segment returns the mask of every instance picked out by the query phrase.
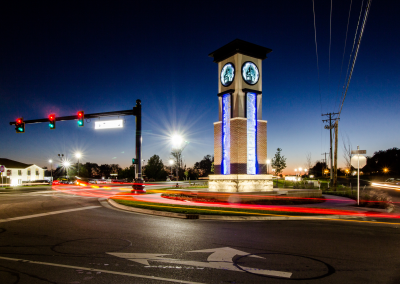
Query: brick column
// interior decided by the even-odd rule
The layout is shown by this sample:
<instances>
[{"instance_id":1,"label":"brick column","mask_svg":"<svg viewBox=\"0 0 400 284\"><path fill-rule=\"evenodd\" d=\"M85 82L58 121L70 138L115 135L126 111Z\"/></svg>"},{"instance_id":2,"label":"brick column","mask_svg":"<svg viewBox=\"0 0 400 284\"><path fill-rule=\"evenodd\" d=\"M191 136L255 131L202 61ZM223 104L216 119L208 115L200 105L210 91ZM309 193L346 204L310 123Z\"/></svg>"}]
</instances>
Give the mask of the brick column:
<instances>
[{"instance_id":1,"label":"brick column","mask_svg":"<svg viewBox=\"0 0 400 284\"><path fill-rule=\"evenodd\" d=\"M258 173L256 174L266 174L267 172L267 166L266 162L267 158L267 121L262 120L258 120L257 123L257 153L258 169Z\"/></svg>"},{"instance_id":2,"label":"brick column","mask_svg":"<svg viewBox=\"0 0 400 284\"><path fill-rule=\"evenodd\" d=\"M214 174L221 174L222 151L222 122L215 122L214 125Z\"/></svg>"},{"instance_id":3,"label":"brick column","mask_svg":"<svg viewBox=\"0 0 400 284\"><path fill-rule=\"evenodd\" d=\"M231 138L230 136L231 150L230 156L231 168L231 174L247 174L247 118L234 118L230 120L230 124L231 128L230 132Z\"/></svg>"}]
</instances>

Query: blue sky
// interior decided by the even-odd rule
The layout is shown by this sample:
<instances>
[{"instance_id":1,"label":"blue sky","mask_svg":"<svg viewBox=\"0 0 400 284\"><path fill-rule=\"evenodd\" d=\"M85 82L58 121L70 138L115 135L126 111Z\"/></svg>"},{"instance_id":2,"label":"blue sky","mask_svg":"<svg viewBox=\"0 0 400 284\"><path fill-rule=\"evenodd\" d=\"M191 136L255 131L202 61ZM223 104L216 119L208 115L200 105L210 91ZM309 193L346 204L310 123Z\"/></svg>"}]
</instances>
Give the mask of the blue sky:
<instances>
[{"instance_id":1,"label":"blue sky","mask_svg":"<svg viewBox=\"0 0 400 284\"><path fill-rule=\"evenodd\" d=\"M143 106L143 157L147 159L156 153L166 162L169 158L170 144L168 139L172 133L181 132L189 143L184 152L186 165L191 166L205 155L213 153L213 122L218 121L218 81L217 66L207 54L237 38L273 49L263 64L263 119L268 120L268 156L272 158L279 146L287 160L287 174L297 167L304 167L307 153L311 152L313 161L322 159L321 153L329 151L329 131L323 128L321 113L337 112L362 0L353 0L343 69L341 79L340 73L350 1L333 1L331 49L329 58L330 21L330 0L316 1L315 6L321 92L319 92L314 35L312 1L305 1L257 1L244 5L242 1L190 1L159 4L156 0L133 5L131 1L93 5L89 2L41 4L37 3L20 4L9 3L0 11L1 35L0 89L2 121L0 125L0 157L46 166L49 158L55 160L59 152L71 157L75 151L83 152L82 162L117 163L124 167L129 165L134 153L134 117L125 117L125 128L119 130L95 131L93 122L85 122L85 127L78 128L75 121L57 122L57 129L51 132L46 124L27 125L25 134L17 134L9 122L21 116L26 120L46 117L51 113L61 116L72 115L81 110L90 113L131 109L140 98ZM344 105L339 126L339 166L343 166L342 149L342 136L348 135L354 147L359 144L371 156L373 152L399 146L400 136L398 129L400 77L397 34L400 27L397 14L400 4L396 1L373 1L350 86Z\"/></svg>"}]
</instances>

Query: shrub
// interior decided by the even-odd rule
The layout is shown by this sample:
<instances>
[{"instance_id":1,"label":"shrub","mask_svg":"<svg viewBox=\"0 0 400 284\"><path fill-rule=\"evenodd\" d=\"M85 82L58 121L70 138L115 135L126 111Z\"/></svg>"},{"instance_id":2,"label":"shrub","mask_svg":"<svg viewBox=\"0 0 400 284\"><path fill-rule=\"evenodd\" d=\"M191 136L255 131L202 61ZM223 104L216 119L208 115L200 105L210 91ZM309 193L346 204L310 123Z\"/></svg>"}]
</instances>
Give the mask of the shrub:
<instances>
[{"instance_id":1,"label":"shrub","mask_svg":"<svg viewBox=\"0 0 400 284\"><path fill-rule=\"evenodd\" d=\"M395 206L393 202L391 197L385 192L381 190L375 189L370 189L372 190L368 190L360 192L360 206L362 206L374 208L381 208L385 209L389 212L391 212L394 210Z\"/></svg>"},{"instance_id":2,"label":"shrub","mask_svg":"<svg viewBox=\"0 0 400 284\"><path fill-rule=\"evenodd\" d=\"M299 182L294 182L293 185L293 189L314 189L314 183L309 183L306 181L297 181Z\"/></svg>"}]
</instances>

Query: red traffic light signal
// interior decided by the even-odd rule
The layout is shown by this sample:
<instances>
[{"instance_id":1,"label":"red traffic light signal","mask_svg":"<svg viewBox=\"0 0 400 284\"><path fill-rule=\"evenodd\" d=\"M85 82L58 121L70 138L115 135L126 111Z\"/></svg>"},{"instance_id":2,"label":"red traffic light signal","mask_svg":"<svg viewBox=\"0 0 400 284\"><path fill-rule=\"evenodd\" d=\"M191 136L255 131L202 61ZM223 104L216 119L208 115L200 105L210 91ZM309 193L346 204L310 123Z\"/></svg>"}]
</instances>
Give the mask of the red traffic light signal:
<instances>
[{"instance_id":1,"label":"red traffic light signal","mask_svg":"<svg viewBox=\"0 0 400 284\"><path fill-rule=\"evenodd\" d=\"M16 125L15 123L16 129L15 127L16 133L24 133L25 131L25 123L23 122L23 118L18 118L16 121Z\"/></svg>"},{"instance_id":2,"label":"red traffic light signal","mask_svg":"<svg viewBox=\"0 0 400 284\"><path fill-rule=\"evenodd\" d=\"M84 111L79 111L77 114L78 121L78 125L79 127L83 127L84 125Z\"/></svg>"},{"instance_id":3,"label":"red traffic light signal","mask_svg":"<svg viewBox=\"0 0 400 284\"><path fill-rule=\"evenodd\" d=\"M49 126L51 130L54 130L56 127L56 118L55 114L50 114L48 118L49 118Z\"/></svg>"}]
</instances>

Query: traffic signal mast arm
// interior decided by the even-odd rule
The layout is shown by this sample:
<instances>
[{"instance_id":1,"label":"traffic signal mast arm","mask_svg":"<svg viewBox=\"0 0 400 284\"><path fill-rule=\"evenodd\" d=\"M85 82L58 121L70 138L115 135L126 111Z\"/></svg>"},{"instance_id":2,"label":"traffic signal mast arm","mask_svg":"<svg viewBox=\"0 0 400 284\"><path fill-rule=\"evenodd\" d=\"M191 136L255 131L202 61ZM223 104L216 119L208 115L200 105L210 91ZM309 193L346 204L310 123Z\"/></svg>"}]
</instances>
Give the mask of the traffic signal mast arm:
<instances>
[{"instance_id":1,"label":"traffic signal mast arm","mask_svg":"<svg viewBox=\"0 0 400 284\"><path fill-rule=\"evenodd\" d=\"M85 114L85 118L87 119L94 118L112 116L119 116L136 115L136 107L132 108L134 109L120 111L106 112L99 113ZM78 120L77 115L73 115L71 116L57 117L56 115L55 121L59 121ZM49 122L49 117L41 119L29 120L24 121L25 124L29 124ZM15 125L16 123L15 121L8 123L11 125Z\"/></svg>"}]
</instances>

